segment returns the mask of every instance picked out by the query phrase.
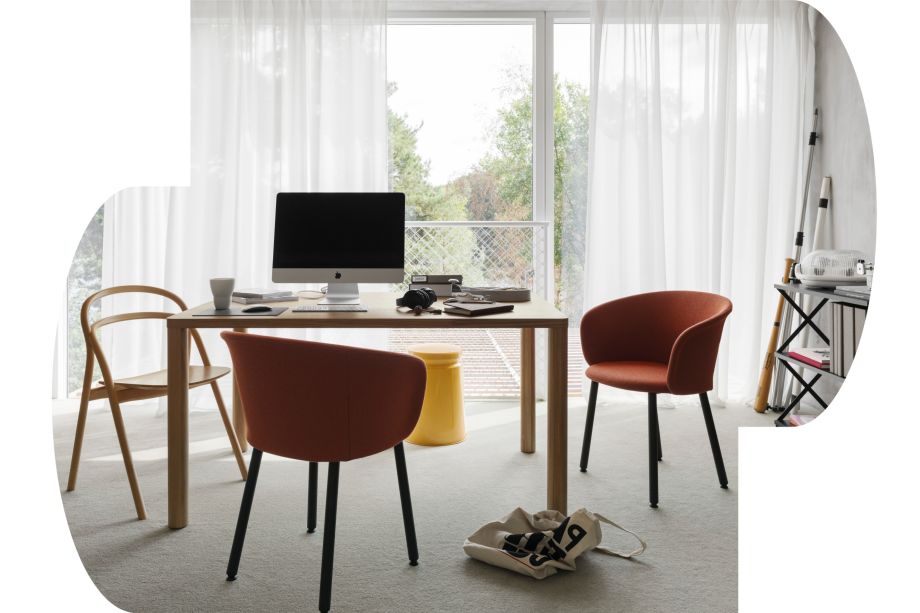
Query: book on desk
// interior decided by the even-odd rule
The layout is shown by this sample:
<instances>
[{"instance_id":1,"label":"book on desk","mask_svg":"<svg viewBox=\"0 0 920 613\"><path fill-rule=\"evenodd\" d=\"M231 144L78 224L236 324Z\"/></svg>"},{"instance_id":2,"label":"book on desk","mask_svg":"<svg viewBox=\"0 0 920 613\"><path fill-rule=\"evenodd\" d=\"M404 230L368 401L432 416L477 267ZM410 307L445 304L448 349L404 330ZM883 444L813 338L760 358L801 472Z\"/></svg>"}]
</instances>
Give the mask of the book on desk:
<instances>
[{"instance_id":1,"label":"book on desk","mask_svg":"<svg viewBox=\"0 0 920 613\"><path fill-rule=\"evenodd\" d=\"M279 296L254 297L232 296L231 301L238 304L249 305L280 302L289 302L297 300L297 296L291 295Z\"/></svg>"},{"instance_id":2,"label":"book on desk","mask_svg":"<svg viewBox=\"0 0 920 613\"><path fill-rule=\"evenodd\" d=\"M473 317L491 314L501 313L513 311L515 305L507 303L475 303L468 302L464 303L454 303L446 304L443 310L445 314Z\"/></svg>"}]
</instances>

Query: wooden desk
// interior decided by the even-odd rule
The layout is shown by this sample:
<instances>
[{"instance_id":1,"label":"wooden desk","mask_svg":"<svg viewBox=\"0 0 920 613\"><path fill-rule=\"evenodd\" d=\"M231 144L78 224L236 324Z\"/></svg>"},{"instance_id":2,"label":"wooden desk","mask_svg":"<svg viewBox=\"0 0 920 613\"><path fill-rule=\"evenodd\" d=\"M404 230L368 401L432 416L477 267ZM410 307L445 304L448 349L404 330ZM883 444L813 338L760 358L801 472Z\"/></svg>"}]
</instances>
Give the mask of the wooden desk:
<instances>
[{"instance_id":1,"label":"wooden desk","mask_svg":"<svg viewBox=\"0 0 920 613\"><path fill-rule=\"evenodd\" d=\"M447 315L416 315L397 312L395 308L396 293L367 293L360 296L369 311L361 313L295 313L290 310L276 317L254 316L193 316L195 312L212 306L208 303L167 318L168 352L168 524L171 529L184 528L188 523L188 391L189 329L194 328L223 328L236 330L280 328L516 328L521 330L521 452L535 452L535 328L548 329L547 508L567 512L567 346L568 318L543 299L517 304L513 312L472 318ZM239 394L233 393L234 422L241 444L246 446L245 425ZM293 307L314 302L302 300L272 305Z\"/></svg>"}]
</instances>

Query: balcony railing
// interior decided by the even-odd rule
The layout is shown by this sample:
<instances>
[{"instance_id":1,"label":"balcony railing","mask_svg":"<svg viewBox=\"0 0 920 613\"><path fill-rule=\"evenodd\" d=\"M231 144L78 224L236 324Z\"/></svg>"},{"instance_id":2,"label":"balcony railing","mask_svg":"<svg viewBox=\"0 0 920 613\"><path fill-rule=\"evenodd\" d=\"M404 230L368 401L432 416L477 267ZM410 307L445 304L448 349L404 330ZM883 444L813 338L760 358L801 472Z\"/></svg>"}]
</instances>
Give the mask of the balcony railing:
<instances>
[{"instance_id":1,"label":"balcony railing","mask_svg":"<svg viewBox=\"0 0 920 613\"><path fill-rule=\"evenodd\" d=\"M464 285L479 286L506 286L527 287L540 296L545 296L548 249L547 234L548 222L530 221L407 221L405 254L406 284L411 274L462 274Z\"/></svg>"},{"instance_id":2,"label":"balcony railing","mask_svg":"<svg viewBox=\"0 0 920 613\"><path fill-rule=\"evenodd\" d=\"M535 296L546 297L548 262L547 222L521 221L407 221L405 251L406 285L411 274L462 274L465 286L516 286L530 288ZM464 394L467 398L501 398L516 397L519 392L520 339L516 330L462 330L393 329L389 333L390 350L404 352L410 344L425 342L446 342L459 345L463 351L462 365ZM578 335L570 335L570 394L580 393L582 367Z\"/></svg>"}]
</instances>

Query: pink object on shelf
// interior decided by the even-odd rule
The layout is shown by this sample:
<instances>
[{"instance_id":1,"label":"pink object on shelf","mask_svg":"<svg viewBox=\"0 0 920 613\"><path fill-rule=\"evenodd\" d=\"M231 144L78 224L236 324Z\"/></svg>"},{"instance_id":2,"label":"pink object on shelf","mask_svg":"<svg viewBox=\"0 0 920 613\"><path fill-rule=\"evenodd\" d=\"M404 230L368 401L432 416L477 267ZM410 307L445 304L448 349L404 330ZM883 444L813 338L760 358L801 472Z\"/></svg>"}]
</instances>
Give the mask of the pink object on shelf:
<instances>
[{"instance_id":1,"label":"pink object on shelf","mask_svg":"<svg viewBox=\"0 0 920 613\"><path fill-rule=\"evenodd\" d=\"M787 353L791 357L797 360L815 367L825 369L829 368L829 361L821 361L794 351L791 351Z\"/></svg>"}]
</instances>

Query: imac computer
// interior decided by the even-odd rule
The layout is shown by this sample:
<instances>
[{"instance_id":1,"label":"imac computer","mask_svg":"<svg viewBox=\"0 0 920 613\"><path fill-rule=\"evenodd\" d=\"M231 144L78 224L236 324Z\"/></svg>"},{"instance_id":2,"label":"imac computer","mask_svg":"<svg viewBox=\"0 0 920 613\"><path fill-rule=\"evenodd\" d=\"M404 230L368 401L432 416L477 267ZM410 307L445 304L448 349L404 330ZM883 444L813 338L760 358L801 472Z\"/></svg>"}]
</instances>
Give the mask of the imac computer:
<instances>
[{"instance_id":1,"label":"imac computer","mask_svg":"<svg viewBox=\"0 0 920 613\"><path fill-rule=\"evenodd\" d=\"M278 193L276 201L272 280L276 283L327 283L327 293L320 305L359 305L358 283L398 283L404 280L405 197L403 193Z\"/></svg>"}]
</instances>

